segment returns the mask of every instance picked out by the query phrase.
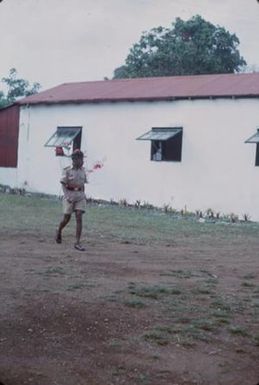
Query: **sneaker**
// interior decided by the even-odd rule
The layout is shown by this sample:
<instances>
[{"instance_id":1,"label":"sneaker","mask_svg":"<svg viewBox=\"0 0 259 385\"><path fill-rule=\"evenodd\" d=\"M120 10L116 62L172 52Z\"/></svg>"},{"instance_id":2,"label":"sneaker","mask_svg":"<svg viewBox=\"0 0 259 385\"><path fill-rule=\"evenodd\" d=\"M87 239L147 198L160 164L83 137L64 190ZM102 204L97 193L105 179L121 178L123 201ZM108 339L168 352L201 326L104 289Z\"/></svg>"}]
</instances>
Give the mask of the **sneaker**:
<instances>
[{"instance_id":1,"label":"sneaker","mask_svg":"<svg viewBox=\"0 0 259 385\"><path fill-rule=\"evenodd\" d=\"M76 243L75 245L74 243L74 248L79 251L85 251L85 249L80 243Z\"/></svg>"}]
</instances>

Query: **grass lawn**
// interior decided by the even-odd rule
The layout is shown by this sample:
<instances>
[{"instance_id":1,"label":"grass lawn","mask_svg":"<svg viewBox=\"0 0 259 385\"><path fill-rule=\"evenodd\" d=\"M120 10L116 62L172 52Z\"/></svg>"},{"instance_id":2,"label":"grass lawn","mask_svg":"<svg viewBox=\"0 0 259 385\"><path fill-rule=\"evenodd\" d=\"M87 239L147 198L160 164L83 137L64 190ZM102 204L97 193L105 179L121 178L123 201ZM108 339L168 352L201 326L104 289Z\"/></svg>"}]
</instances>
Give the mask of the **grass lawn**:
<instances>
[{"instance_id":1,"label":"grass lawn","mask_svg":"<svg viewBox=\"0 0 259 385\"><path fill-rule=\"evenodd\" d=\"M140 243L163 243L170 242L174 239L182 240L188 243L188 238L201 240L213 237L223 240L230 239L234 242L241 237L256 238L259 231L259 223L247 222L232 223L220 221L210 221L203 223L199 223L196 217L192 215L180 215L165 213L161 210L129 207L123 207L118 205L89 203L84 219L85 232L110 237L119 240L130 241ZM52 235L62 215L61 200L55 197L21 196L4 194L0 194L0 208L3 226L3 229L22 232L37 231ZM75 230L69 225L66 230L69 234Z\"/></svg>"}]
</instances>

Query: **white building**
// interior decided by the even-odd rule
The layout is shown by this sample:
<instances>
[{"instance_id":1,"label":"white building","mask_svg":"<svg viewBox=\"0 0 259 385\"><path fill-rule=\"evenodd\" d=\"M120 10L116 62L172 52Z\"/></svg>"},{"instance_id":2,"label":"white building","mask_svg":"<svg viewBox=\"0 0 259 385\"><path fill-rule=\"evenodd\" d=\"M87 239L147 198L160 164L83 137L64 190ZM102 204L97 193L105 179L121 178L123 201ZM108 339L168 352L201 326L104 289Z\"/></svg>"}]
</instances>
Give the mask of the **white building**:
<instances>
[{"instance_id":1,"label":"white building","mask_svg":"<svg viewBox=\"0 0 259 385\"><path fill-rule=\"evenodd\" d=\"M65 147L82 149L87 156L86 161L88 169L97 161L103 162L103 167L90 175L87 193L89 197L120 201L125 198L130 204L139 200L158 206L169 205L174 208L191 211L211 209L222 213L249 214L253 220L259 220L259 137L257 130L259 124L259 73L247 74L227 74L116 80L64 84L21 100L13 107L0 111L0 152L9 142L9 153L17 152L17 164L9 164L0 157L0 183L36 192L61 194L59 181L62 167L71 162L70 158L55 155L56 147ZM6 140L7 133L3 130L6 114L13 115L12 109L19 109L19 128L11 141ZM250 137L252 144L245 143Z\"/></svg>"}]
</instances>

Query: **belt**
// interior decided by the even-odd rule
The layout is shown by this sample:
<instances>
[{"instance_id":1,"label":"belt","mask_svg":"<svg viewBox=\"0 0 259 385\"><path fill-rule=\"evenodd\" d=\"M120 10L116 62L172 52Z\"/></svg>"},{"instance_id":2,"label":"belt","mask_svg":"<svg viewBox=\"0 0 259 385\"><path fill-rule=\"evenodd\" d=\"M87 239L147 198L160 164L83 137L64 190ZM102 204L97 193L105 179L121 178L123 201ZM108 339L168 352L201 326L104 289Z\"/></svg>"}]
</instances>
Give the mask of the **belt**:
<instances>
[{"instance_id":1,"label":"belt","mask_svg":"<svg viewBox=\"0 0 259 385\"><path fill-rule=\"evenodd\" d=\"M66 186L67 190L72 191L81 191L84 189L81 187L74 187Z\"/></svg>"}]
</instances>

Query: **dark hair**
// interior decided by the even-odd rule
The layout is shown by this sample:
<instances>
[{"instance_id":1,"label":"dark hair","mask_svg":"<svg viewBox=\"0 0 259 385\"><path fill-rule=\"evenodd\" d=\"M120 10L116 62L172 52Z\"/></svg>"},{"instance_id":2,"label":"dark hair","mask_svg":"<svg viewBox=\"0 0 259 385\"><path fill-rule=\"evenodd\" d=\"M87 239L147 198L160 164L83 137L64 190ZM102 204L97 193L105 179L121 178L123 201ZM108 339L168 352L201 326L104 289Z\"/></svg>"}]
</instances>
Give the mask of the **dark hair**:
<instances>
[{"instance_id":1,"label":"dark hair","mask_svg":"<svg viewBox=\"0 0 259 385\"><path fill-rule=\"evenodd\" d=\"M78 149L74 151L71 156L72 159L76 159L83 158L84 156L83 152Z\"/></svg>"}]
</instances>

